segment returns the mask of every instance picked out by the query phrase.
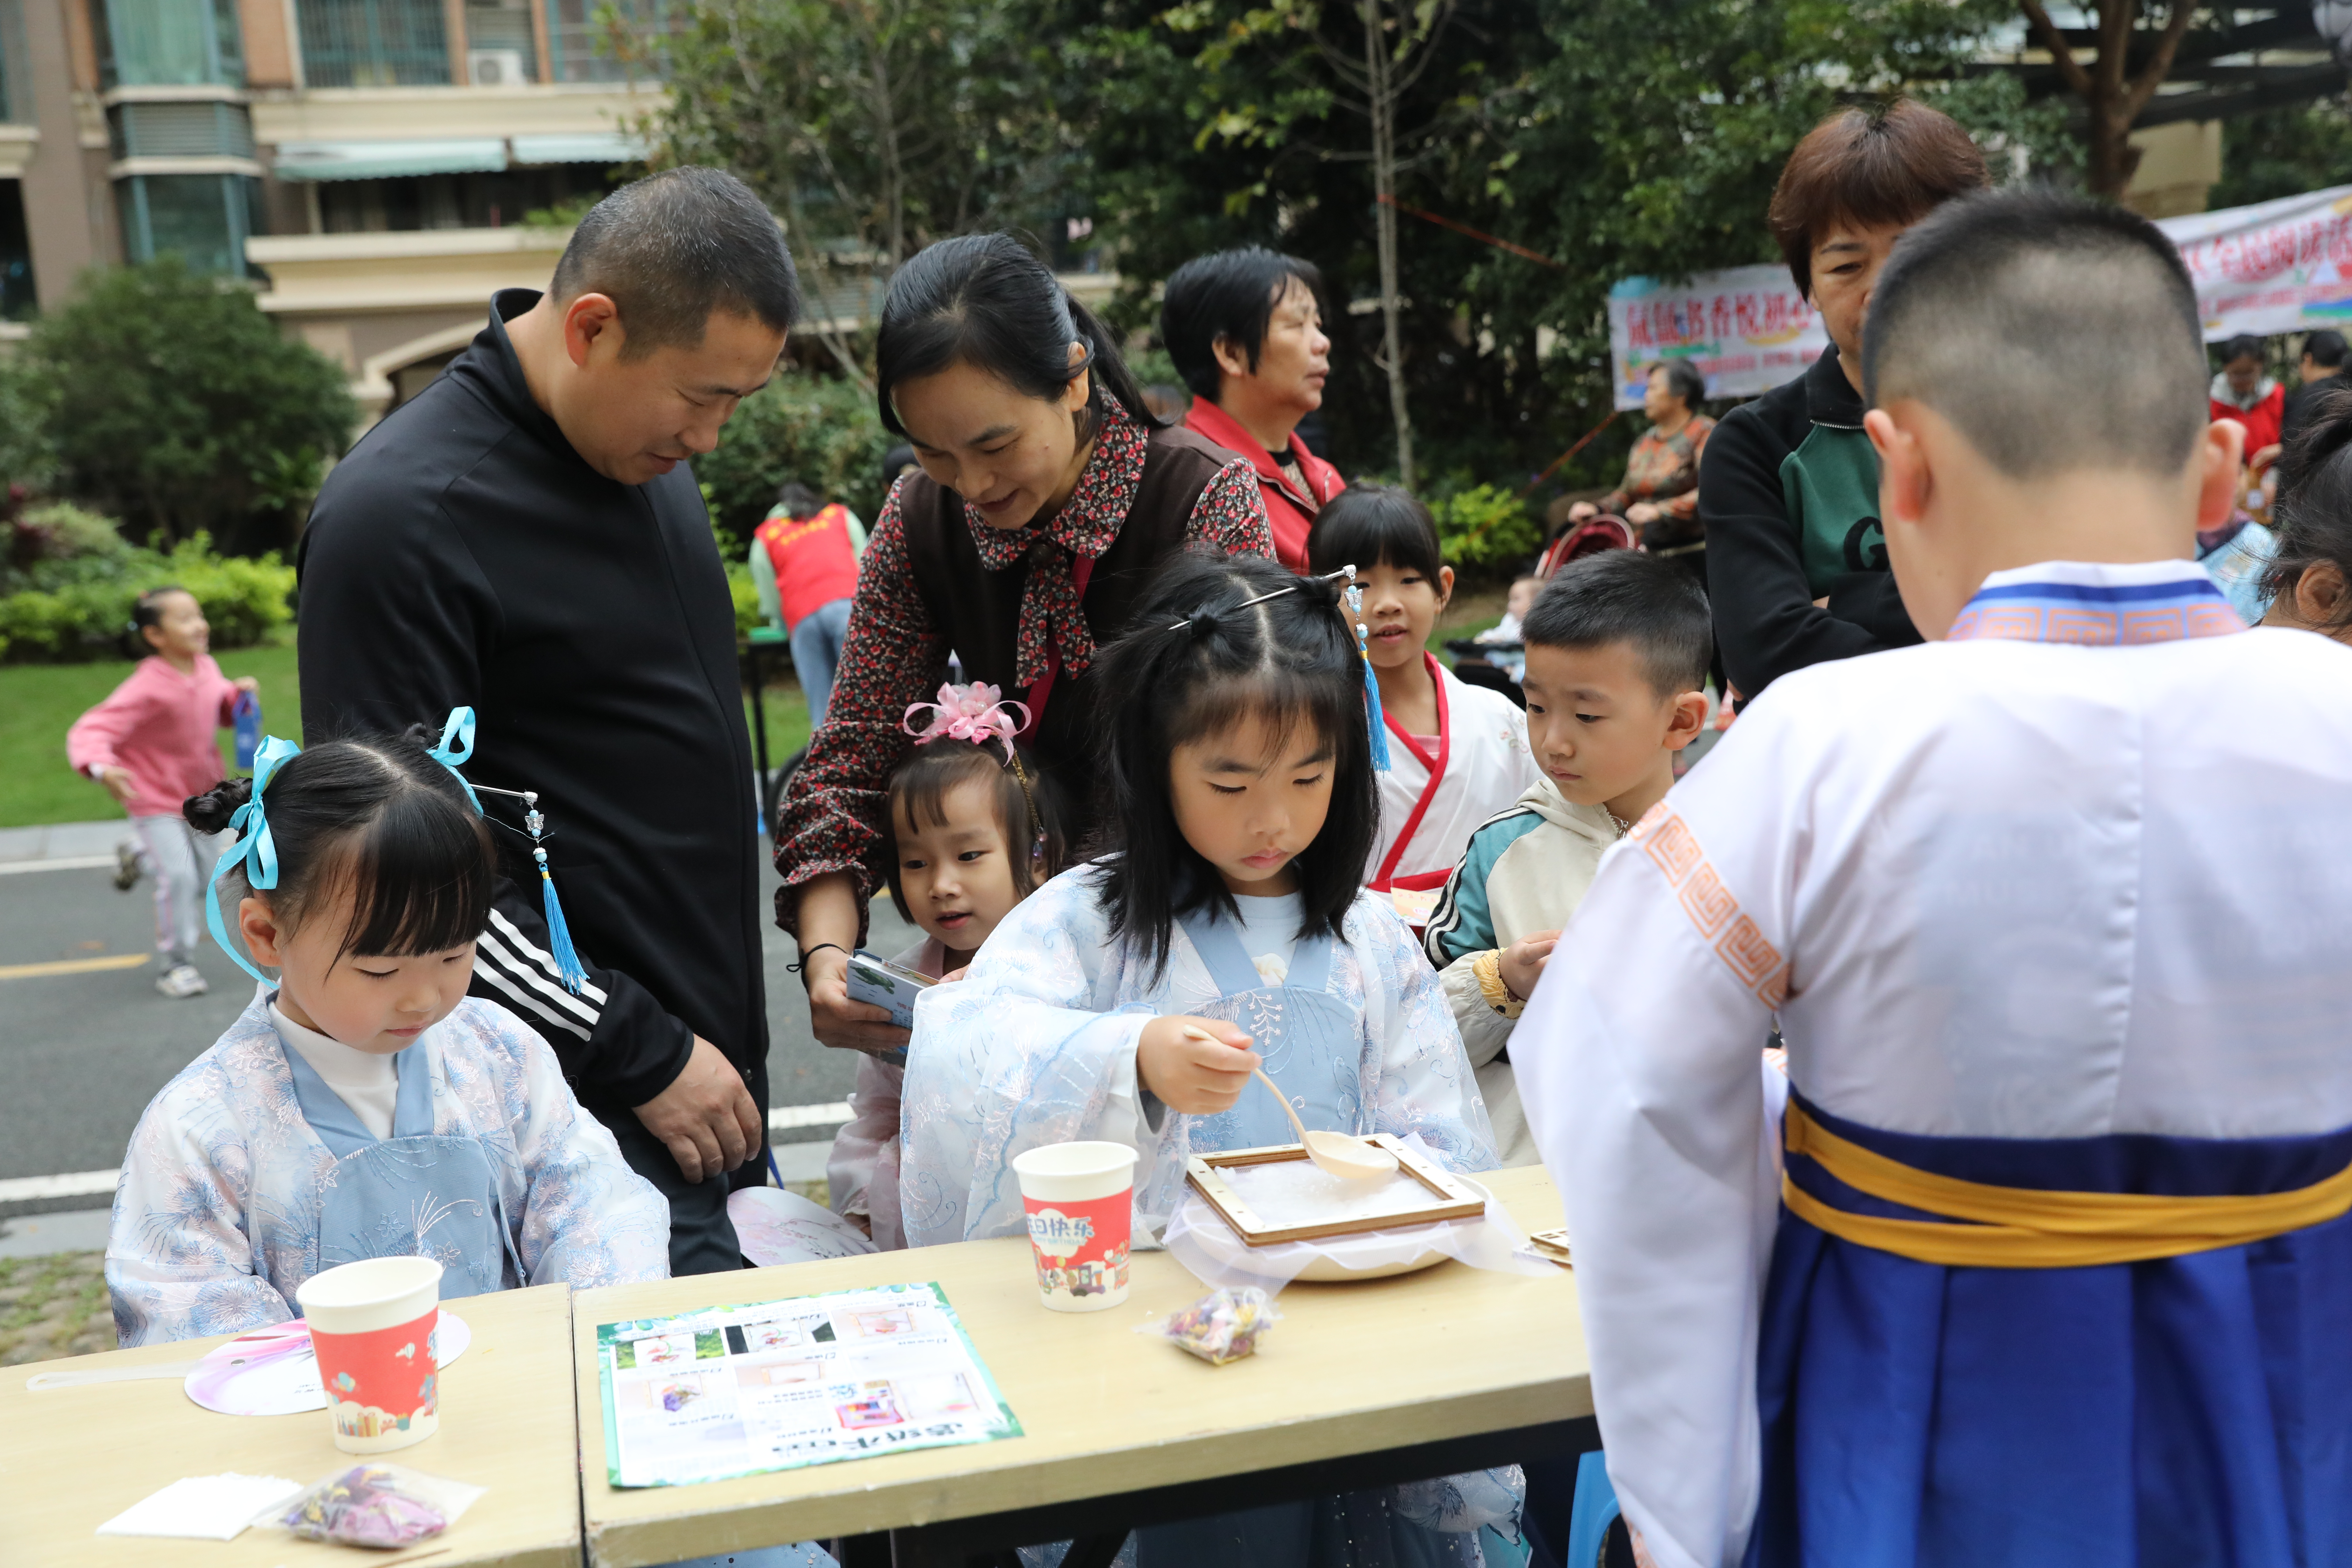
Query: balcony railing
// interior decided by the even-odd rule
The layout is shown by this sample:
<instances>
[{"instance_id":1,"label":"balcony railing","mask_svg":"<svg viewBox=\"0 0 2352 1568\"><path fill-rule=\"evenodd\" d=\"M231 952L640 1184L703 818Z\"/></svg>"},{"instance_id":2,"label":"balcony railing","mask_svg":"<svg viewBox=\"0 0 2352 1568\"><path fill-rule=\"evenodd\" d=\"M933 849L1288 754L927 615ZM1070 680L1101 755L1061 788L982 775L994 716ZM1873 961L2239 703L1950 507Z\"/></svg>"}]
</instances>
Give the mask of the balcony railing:
<instances>
[{"instance_id":1,"label":"balcony railing","mask_svg":"<svg viewBox=\"0 0 2352 1568\"><path fill-rule=\"evenodd\" d=\"M296 0L305 79L313 88L445 85L452 80L445 14L440 0Z\"/></svg>"}]
</instances>

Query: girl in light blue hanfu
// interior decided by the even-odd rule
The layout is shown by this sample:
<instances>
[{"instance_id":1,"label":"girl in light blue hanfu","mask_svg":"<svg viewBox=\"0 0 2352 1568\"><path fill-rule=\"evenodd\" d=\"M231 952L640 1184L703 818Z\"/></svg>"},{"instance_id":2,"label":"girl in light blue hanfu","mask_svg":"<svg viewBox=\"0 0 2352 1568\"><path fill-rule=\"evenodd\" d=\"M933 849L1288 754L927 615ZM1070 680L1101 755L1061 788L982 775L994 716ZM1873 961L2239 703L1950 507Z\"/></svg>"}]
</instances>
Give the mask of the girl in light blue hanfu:
<instances>
[{"instance_id":1,"label":"girl in light blue hanfu","mask_svg":"<svg viewBox=\"0 0 2352 1568\"><path fill-rule=\"evenodd\" d=\"M158 1094L132 1135L114 1209L105 1267L121 1343L125 1346L241 1331L293 1318L296 1288L317 1271L362 1258L416 1254L442 1261L444 1299L562 1280L583 1288L667 1277L668 1215L665 1198L625 1163L611 1133L577 1105L545 1040L498 1005L465 995L496 872L488 825L455 765L470 754L472 714L460 709L436 751L423 731L400 738L329 742L304 752L274 738L264 742L251 781L232 781L186 803L187 820L202 831L240 834L215 872L208 912L215 940L262 983L242 1017ZM236 926L255 962L281 969L275 982L237 952L220 919L224 886L236 900Z\"/></svg>"},{"instance_id":2,"label":"girl in light blue hanfu","mask_svg":"<svg viewBox=\"0 0 2352 1568\"><path fill-rule=\"evenodd\" d=\"M1024 1150L1073 1140L1108 1140L1136 1147L1136 1230L1160 1229L1177 1203L1190 1154L1293 1141L1286 1113L1250 1069L1262 1066L1310 1129L1418 1136L1449 1167L1475 1173L1499 1163L1473 1073L1436 977L1384 898L1360 891L1360 878L1378 820L1363 664L1335 586L1250 557L1173 563L1137 612L1134 632L1102 653L1104 688L1128 694L1111 718L1103 756L1117 851L1053 879L1004 918L957 984L935 987L919 998L903 1099L902 1214L910 1246L1021 1234L1026 1221L1011 1161ZM1511 1469L1139 1531L1134 1548L1143 1568L1158 1563L1477 1563L1480 1523L1517 1538L1518 1476Z\"/></svg>"}]
</instances>

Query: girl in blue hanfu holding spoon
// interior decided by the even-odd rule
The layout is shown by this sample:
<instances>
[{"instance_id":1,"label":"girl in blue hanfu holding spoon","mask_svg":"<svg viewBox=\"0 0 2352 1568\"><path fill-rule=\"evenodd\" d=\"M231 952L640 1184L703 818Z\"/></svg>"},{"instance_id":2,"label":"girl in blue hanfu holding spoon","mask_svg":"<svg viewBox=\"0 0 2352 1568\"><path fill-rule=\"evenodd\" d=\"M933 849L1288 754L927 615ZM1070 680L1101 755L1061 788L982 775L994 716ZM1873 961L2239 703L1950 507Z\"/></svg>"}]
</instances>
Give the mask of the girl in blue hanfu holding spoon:
<instances>
[{"instance_id":1,"label":"girl in blue hanfu holding spoon","mask_svg":"<svg viewBox=\"0 0 2352 1568\"><path fill-rule=\"evenodd\" d=\"M261 983L242 1017L158 1094L132 1135L116 1202L105 1267L121 1342L126 1346L247 1331L294 1317L295 1289L315 1272L362 1258L415 1254L442 1261L444 1299L562 1280L581 1288L667 1277L668 1214L664 1197L625 1164L610 1132L577 1105L545 1040L497 1005L465 994L496 875L492 841L474 788L455 770L471 753L472 711L457 710L436 749L422 729L398 738L335 741L303 751L273 737L262 744L252 781L231 781L185 803L191 825L240 835L215 871L207 913L215 942ZM226 899L252 962L229 939L220 913ZM533 838L542 830L534 798L524 797ZM549 883L550 929L564 930Z\"/></svg>"},{"instance_id":2,"label":"girl in blue hanfu holding spoon","mask_svg":"<svg viewBox=\"0 0 2352 1568\"><path fill-rule=\"evenodd\" d=\"M1446 1166L1477 1172L1498 1164L1487 1116L1438 981L1385 899L1360 887L1377 818L1364 663L1334 582L1299 578L1268 561L1191 557L1170 565L1135 614L1133 632L1102 654L1101 689L1124 694L1103 749L1117 852L1056 877L1004 917L958 983L919 998L903 1099L902 1212L910 1246L1023 1233L1025 1215L1010 1162L1025 1149L1098 1139L1136 1147L1135 1229L1158 1229L1176 1205L1191 1153L1293 1142L1288 1117L1251 1071L1259 1063L1311 1130L1418 1136ZM1508 1470L1146 1529L1135 1537L1138 1563L1475 1563L1480 1523L1517 1535L1517 1473Z\"/></svg>"}]
</instances>

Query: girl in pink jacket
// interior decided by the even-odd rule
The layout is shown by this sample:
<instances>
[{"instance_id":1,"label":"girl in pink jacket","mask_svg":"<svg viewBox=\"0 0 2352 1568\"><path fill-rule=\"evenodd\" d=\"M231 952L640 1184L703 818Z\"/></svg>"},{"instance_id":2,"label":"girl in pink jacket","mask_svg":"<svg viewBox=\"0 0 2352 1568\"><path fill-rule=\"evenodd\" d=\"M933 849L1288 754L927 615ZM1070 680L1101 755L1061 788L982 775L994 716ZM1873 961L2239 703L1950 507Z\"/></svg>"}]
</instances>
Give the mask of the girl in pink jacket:
<instances>
[{"instance_id":1,"label":"girl in pink jacket","mask_svg":"<svg viewBox=\"0 0 2352 1568\"><path fill-rule=\"evenodd\" d=\"M163 995L180 999L203 994L208 986L192 963L212 841L195 836L181 815L184 801L210 789L224 777L216 731L232 723L236 695L258 689L252 677L229 681L208 653L208 626L194 595L175 585L142 593L133 609L131 634L153 651L110 696L83 715L69 730L66 747L72 767L103 785L129 812L139 843L125 843L117 886L128 890L142 869L153 877L160 972L154 984Z\"/></svg>"}]
</instances>

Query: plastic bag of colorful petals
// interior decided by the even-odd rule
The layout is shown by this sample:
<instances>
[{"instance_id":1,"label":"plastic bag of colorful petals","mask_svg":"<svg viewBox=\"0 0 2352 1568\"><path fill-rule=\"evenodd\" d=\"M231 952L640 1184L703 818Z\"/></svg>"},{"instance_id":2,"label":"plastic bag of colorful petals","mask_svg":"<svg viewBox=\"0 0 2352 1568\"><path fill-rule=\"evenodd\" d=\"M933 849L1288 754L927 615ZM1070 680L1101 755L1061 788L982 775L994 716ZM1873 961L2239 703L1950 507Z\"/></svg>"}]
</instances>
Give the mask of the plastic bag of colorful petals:
<instances>
[{"instance_id":1,"label":"plastic bag of colorful petals","mask_svg":"<svg viewBox=\"0 0 2352 1568\"><path fill-rule=\"evenodd\" d=\"M1282 1317L1266 1291L1253 1286L1215 1289L1189 1308L1171 1315L1157 1331L1192 1353L1216 1365L1223 1365L1253 1353L1261 1336Z\"/></svg>"},{"instance_id":2,"label":"plastic bag of colorful petals","mask_svg":"<svg viewBox=\"0 0 2352 1568\"><path fill-rule=\"evenodd\" d=\"M440 1533L478 1499L486 1489L437 1478L394 1464L363 1463L345 1468L312 1485L289 1502L273 1508L265 1520L303 1538L383 1549L404 1547Z\"/></svg>"}]
</instances>

